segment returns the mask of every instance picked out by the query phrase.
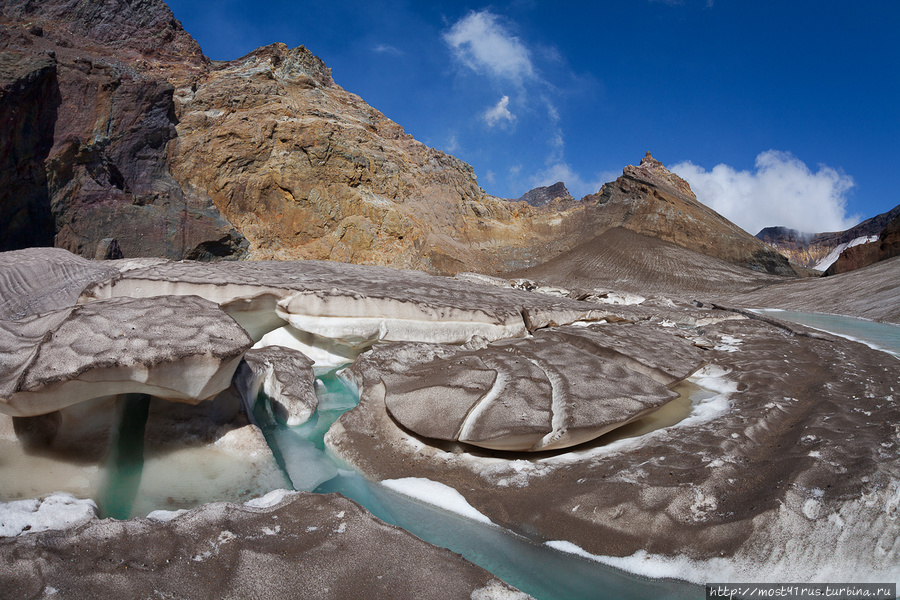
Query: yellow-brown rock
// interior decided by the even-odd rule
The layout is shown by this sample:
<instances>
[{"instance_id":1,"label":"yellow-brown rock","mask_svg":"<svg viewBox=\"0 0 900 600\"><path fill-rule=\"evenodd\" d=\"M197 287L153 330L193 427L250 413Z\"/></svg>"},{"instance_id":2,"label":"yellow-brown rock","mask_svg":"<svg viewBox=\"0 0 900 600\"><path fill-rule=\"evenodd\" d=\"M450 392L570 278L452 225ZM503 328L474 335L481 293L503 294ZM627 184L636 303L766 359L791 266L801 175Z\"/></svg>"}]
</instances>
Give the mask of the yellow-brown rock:
<instances>
[{"instance_id":1,"label":"yellow-brown rock","mask_svg":"<svg viewBox=\"0 0 900 600\"><path fill-rule=\"evenodd\" d=\"M0 186L0 204L6 205L8 249L49 243L92 258L115 240L125 257L158 256L174 259L321 259L419 269L434 273L504 273L541 263L619 225L745 266L782 274L778 256L696 201L687 184L649 158L598 193L576 203L561 184L545 189L548 201L510 201L488 195L479 187L472 166L407 136L402 127L333 82L330 70L306 48L272 44L231 62L209 61L162 1L79 3L74 0L10 1L0 7L0 52L4 53L0 90L12 101L43 106L25 121L0 118L0 127L24 158L9 167L25 173L21 190ZM37 240L21 233L39 231Z\"/></svg>"},{"instance_id":2,"label":"yellow-brown rock","mask_svg":"<svg viewBox=\"0 0 900 600\"><path fill-rule=\"evenodd\" d=\"M195 90L184 87L176 91L179 113L178 138L173 155L172 173L189 189L205 189L221 212L251 243L250 258L311 258L425 269L436 273L466 270L505 270L509 258L497 254L498 249L528 254L542 223L547 234L559 229L548 224L560 216L541 213L522 203L512 203L487 195L478 185L472 168L458 159L419 143L384 115L333 82L330 70L304 47L293 49L276 43L227 64L215 65Z\"/></svg>"},{"instance_id":3,"label":"yellow-brown rock","mask_svg":"<svg viewBox=\"0 0 900 600\"><path fill-rule=\"evenodd\" d=\"M615 227L621 227L756 271L788 276L796 275L786 258L697 200L688 183L667 169L648 152L639 166L628 166L616 181L605 184L597 194L586 196L581 202L589 205L585 212L585 229L593 230L595 236Z\"/></svg>"}]
</instances>

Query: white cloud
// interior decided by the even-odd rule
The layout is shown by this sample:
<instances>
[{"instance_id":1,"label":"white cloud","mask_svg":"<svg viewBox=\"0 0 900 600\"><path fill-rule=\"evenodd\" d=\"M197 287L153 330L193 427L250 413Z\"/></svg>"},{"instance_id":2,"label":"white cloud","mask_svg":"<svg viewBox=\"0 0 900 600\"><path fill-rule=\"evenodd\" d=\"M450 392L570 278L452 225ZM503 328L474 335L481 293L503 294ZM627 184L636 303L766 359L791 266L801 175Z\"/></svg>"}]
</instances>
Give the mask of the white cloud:
<instances>
[{"instance_id":1,"label":"white cloud","mask_svg":"<svg viewBox=\"0 0 900 600\"><path fill-rule=\"evenodd\" d=\"M382 54L387 54L397 56L403 55L403 51L393 46L385 44L377 44L373 49L374 52Z\"/></svg>"},{"instance_id":2,"label":"white cloud","mask_svg":"<svg viewBox=\"0 0 900 600\"><path fill-rule=\"evenodd\" d=\"M459 150L460 146L457 139L457 135L453 134L449 138L443 146L443 151L447 153L451 154Z\"/></svg>"},{"instance_id":3,"label":"white cloud","mask_svg":"<svg viewBox=\"0 0 900 600\"><path fill-rule=\"evenodd\" d=\"M529 52L519 39L508 31L500 22L498 16L485 10L478 12L471 12L453 25L443 36L454 52L457 58L471 69L520 84L525 80L534 76L535 72Z\"/></svg>"},{"instance_id":4,"label":"white cloud","mask_svg":"<svg viewBox=\"0 0 900 600\"><path fill-rule=\"evenodd\" d=\"M551 135L547 143L548 154L545 160L546 164L564 163L565 151L565 140L561 130L558 126Z\"/></svg>"},{"instance_id":5,"label":"white cloud","mask_svg":"<svg viewBox=\"0 0 900 600\"><path fill-rule=\"evenodd\" d=\"M496 105L486 111L482 116L490 128L502 121L509 123L513 122L517 118L514 114L510 112L508 108L509 102L509 97L504 95Z\"/></svg>"},{"instance_id":6,"label":"white cloud","mask_svg":"<svg viewBox=\"0 0 900 600\"><path fill-rule=\"evenodd\" d=\"M753 235L767 226L782 226L812 233L844 230L856 224L860 216L846 216L846 192L855 185L851 177L822 164L817 172L812 172L806 164L788 152L770 150L757 155L754 171L740 171L721 163L709 171L688 161L669 168L688 181L699 200Z\"/></svg>"}]
</instances>

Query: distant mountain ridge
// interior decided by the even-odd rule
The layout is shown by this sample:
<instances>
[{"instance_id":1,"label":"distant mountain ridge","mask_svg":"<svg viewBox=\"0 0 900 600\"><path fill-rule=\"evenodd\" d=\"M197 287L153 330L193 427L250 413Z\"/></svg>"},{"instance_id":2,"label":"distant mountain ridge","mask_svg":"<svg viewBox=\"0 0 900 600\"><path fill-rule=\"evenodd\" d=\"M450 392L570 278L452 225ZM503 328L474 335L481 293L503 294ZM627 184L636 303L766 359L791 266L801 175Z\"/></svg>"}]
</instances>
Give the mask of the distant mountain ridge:
<instances>
[{"instance_id":1,"label":"distant mountain ridge","mask_svg":"<svg viewBox=\"0 0 900 600\"><path fill-rule=\"evenodd\" d=\"M638 166L626 166L622 175L614 181L604 184L598 193L586 196L580 203L586 205L584 217L588 222L585 227L598 235L614 227L623 227L751 270L785 276L797 275L786 258L711 209L698 201L687 182L667 169L648 152Z\"/></svg>"},{"instance_id":2,"label":"distant mountain ridge","mask_svg":"<svg viewBox=\"0 0 900 600\"><path fill-rule=\"evenodd\" d=\"M870 242L846 248L842 251L837 259L825 270L825 275L833 275L853 271L900 255L900 214L886 225L877 237L871 236Z\"/></svg>"},{"instance_id":3,"label":"distant mountain ridge","mask_svg":"<svg viewBox=\"0 0 900 600\"><path fill-rule=\"evenodd\" d=\"M891 210L866 220L842 232L808 233L782 227L767 227L757 233L756 237L788 257L792 262L806 267L815 268L817 264L821 266L820 270L826 270L837 257L836 254L831 262L823 263L827 256L842 245L837 254L853 242L862 238L870 238L879 236L884 228L892 221L900 216L900 204Z\"/></svg>"},{"instance_id":4,"label":"distant mountain ridge","mask_svg":"<svg viewBox=\"0 0 900 600\"><path fill-rule=\"evenodd\" d=\"M574 199L567 189L564 183L560 181L555 183L550 186L545 186L534 188L521 196L518 201L526 201L529 205L537 207L545 206L555 200L572 201Z\"/></svg>"}]
</instances>

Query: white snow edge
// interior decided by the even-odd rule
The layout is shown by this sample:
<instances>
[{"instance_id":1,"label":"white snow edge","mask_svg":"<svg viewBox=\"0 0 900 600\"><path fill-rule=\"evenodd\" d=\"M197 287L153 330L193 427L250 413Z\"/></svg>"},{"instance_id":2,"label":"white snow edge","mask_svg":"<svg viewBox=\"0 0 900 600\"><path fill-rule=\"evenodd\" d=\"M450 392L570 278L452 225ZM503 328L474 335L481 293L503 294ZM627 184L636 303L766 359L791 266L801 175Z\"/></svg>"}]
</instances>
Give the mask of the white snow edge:
<instances>
[{"instance_id":1,"label":"white snow edge","mask_svg":"<svg viewBox=\"0 0 900 600\"><path fill-rule=\"evenodd\" d=\"M382 480L380 484L389 489L400 494L443 509L475 521L493 525L492 521L469 504L463 496L456 490L442 483L424 478L411 477L407 478Z\"/></svg>"},{"instance_id":2,"label":"white snow edge","mask_svg":"<svg viewBox=\"0 0 900 600\"><path fill-rule=\"evenodd\" d=\"M56 492L45 497L5 502L0 502L0 537L14 537L24 533L38 532L50 530L63 530L83 524L97 517L98 508L95 502L89 499L80 499L69 493L63 492Z\"/></svg>"}]
</instances>

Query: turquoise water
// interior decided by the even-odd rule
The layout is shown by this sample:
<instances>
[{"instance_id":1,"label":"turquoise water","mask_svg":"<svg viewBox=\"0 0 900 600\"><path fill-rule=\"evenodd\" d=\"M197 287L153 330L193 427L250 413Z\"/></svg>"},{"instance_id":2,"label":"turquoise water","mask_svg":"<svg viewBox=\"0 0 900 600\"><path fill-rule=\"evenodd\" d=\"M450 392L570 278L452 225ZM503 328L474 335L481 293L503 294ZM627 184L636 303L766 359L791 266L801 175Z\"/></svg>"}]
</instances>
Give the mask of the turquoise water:
<instances>
[{"instance_id":1,"label":"turquoise water","mask_svg":"<svg viewBox=\"0 0 900 600\"><path fill-rule=\"evenodd\" d=\"M407 497L367 481L358 474L349 470L326 450L323 439L325 432L340 415L358 402L355 390L343 382L333 371L315 373L321 383L317 387L320 403L319 409L310 421L298 427L290 427L275 420L264 396L256 405L254 416L276 454L277 461L286 471L297 489L324 493L337 492L359 503L380 519L403 528L425 541L450 549L539 600L635 600L649 598L684 600L702 597L702 587L683 582L651 579L623 572L528 540L498 527L479 523L425 503Z\"/></svg>"},{"instance_id":2,"label":"turquoise water","mask_svg":"<svg viewBox=\"0 0 900 600\"><path fill-rule=\"evenodd\" d=\"M122 397L120 422L108 461L106 476L101 488L97 502L101 518L128 519L131 514L141 481L144 462L144 448L145 430L151 397L145 394L127 394Z\"/></svg>"},{"instance_id":3,"label":"turquoise water","mask_svg":"<svg viewBox=\"0 0 900 600\"><path fill-rule=\"evenodd\" d=\"M852 317L845 316L774 309L756 309L752 312L798 323L850 339L864 343L872 347L886 352L900 359L900 326L887 323L883 323Z\"/></svg>"},{"instance_id":4,"label":"turquoise water","mask_svg":"<svg viewBox=\"0 0 900 600\"><path fill-rule=\"evenodd\" d=\"M319 408L309 421L297 427L289 427L274 418L268 399L264 398L254 407L254 416L264 433L279 466L288 476L295 489L323 493L338 492L358 502L380 519L404 528L422 539L458 553L540 600L616 599L627 600L644 598L685 599L703 597L703 587L678 581L656 580L630 574L534 542L497 527L476 522L425 503L412 499L370 482L349 469L329 453L324 444L324 435L342 413L357 405L356 390L344 382L334 370L317 370ZM149 396L131 395L124 400L116 439L97 498L103 517L127 518L134 515L135 498L142 493L141 480L146 479L143 440L149 402ZM900 326L840 316L777 310L757 310L761 314L799 323L863 342L900 357ZM199 500L229 499L212 497Z\"/></svg>"}]
</instances>

